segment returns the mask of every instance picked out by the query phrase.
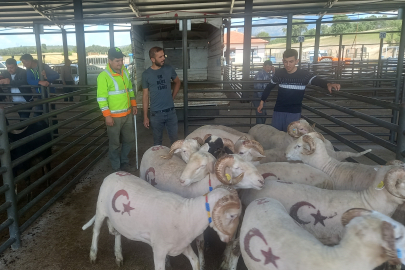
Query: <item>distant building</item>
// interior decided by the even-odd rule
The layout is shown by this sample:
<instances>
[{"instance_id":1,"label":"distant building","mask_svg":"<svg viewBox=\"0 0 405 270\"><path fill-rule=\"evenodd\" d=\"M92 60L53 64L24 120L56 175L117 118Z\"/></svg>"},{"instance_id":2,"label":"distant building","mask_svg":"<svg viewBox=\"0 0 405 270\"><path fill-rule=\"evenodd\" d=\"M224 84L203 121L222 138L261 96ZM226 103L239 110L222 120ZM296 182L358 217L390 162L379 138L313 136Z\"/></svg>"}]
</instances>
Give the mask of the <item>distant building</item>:
<instances>
[{"instance_id":1,"label":"distant building","mask_svg":"<svg viewBox=\"0 0 405 270\"><path fill-rule=\"evenodd\" d=\"M231 63L238 64L243 64L243 52L244 34L236 31L230 31L230 59ZM261 63L265 61L266 53L265 55L266 44L268 44L268 41L263 39L257 38L251 38L251 51L250 56L251 54L250 61L252 63ZM227 32L224 36L224 56L226 51L227 43Z\"/></svg>"}]
</instances>

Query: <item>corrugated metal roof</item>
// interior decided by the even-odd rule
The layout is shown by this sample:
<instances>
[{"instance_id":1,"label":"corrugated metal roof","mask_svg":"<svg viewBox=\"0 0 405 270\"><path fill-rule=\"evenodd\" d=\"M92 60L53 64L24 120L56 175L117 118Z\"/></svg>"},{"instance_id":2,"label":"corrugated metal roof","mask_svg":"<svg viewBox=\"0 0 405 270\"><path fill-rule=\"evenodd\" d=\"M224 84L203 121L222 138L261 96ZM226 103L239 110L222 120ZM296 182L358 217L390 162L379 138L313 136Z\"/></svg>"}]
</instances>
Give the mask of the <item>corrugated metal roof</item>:
<instances>
[{"instance_id":1,"label":"corrugated metal roof","mask_svg":"<svg viewBox=\"0 0 405 270\"><path fill-rule=\"evenodd\" d=\"M137 17L153 17L154 15L176 11L184 11L194 13L197 15L212 14L226 15L233 14L243 14L245 11L245 1L241 0L201 0L197 1L191 0L112 0L108 1L98 0L83 0L83 20L101 20L108 22L117 19L126 19L130 20ZM294 12L294 14L316 14L326 12L332 13L353 12L388 11L397 9L405 5L405 0L253 0L253 13L259 15L265 15L265 13L273 15L285 15L290 12ZM0 25L7 25L12 26L25 25L35 23L47 23L53 21L65 24L74 19L74 13L73 0L47 0L27 1L19 0L9 1L3 0L0 4Z\"/></svg>"}]
</instances>

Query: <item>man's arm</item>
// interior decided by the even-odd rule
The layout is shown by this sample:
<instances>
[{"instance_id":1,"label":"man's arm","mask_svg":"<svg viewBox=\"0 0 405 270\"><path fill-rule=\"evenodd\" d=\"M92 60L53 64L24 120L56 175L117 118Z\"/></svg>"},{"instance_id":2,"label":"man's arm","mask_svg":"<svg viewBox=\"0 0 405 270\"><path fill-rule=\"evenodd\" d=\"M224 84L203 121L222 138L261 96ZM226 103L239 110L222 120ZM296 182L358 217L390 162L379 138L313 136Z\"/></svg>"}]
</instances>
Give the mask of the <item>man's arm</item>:
<instances>
[{"instance_id":1,"label":"man's arm","mask_svg":"<svg viewBox=\"0 0 405 270\"><path fill-rule=\"evenodd\" d=\"M144 126L149 129L149 119L147 115L148 111L149 103L149 92L148 88L143 88L143 99L142 97L143 103L141 104L143 104L144 122Z\"/></svg>"},{"instance_id":2,"label":"man's arm","mask_svg":"<svg viewBox=\"0 0 405 270\"><path fill-rule=\"evenodd\" d=\"M263 83L254 83L254 89L261 90L263 89ZM255 75L254 81L255 79L255 81L259 80L263 80L262 76L260 76L260 72L257 72Z\"/></svg>"},{"instance_id":3,"label":"man's arm","mask_svg":"<svg viewBox=\"0 0 405 270\"><path fill-rule=\"evenodd\" d=\"M315 76L310 80L310 84L313 85L321 87L328 90L330 94L331 92L332 94L332 89L334 89L337 91L341 90L340 89L340 84L330 83L327 81L316 76Z\"/></svg>"},{"instance_id":4,"label":"man's arm","mask_svg":"<svg viewBox=\"0 0 405 270\"><path fill-rule=\"evenodd\" d=\"M15 77L14 80L10 81L10 85L17 87L19 87L23 85L28 85L27 78L27 74L26 70L23 69L19 69L18 72Z\"/></svg>"},{"instance_id":5,"label":"man's arm","mask_svg":"<svg viewBox=\"0 0 405 270\"><path fill-rule=\"evenodd\" d=\"M174 84L173 95L172 93L173 100L174 100L176 96L179 91L181 83L181 82L178 76L173 80L173 81L175 85Z\"/></svg>"},{"instance_id":6,"label":"man's arm","mask_svg":"<svg viewBox=\"0 0 405 270\"><path fill-rule=\"evenodd\" d=\"M97 101L104 117L105 117L105 121L107 126L112 126L114 125L114 121L111 115L111 112L109 108L108 101L108 84L107 79L104 75L105 72L103 72L98 75L97 80Z\"/></svg>"},{"instance_id":7,"label":"man's arm","mask_svg":"<svg viewBox=\"0 0 405 270\"><path fill-rule=\"evenodd\" d=\"M59 78L60 75L56 71L51 69L48 65L44 64L43 66L46 74L47 79L46 80L51 83L52 82Z\"/></svg>"},{"instance_id":8,"label":"man's arm","mask_svg":"<svg viewBox=\"0 0 405 270\"><path fill-rule=\"evenodd\" d=\"M37 86L39 84L40 80L35 78L34 73L33 74L32 70L27 70L27 81L29 85L32 85Z\"/></svg>"}]
</instances>

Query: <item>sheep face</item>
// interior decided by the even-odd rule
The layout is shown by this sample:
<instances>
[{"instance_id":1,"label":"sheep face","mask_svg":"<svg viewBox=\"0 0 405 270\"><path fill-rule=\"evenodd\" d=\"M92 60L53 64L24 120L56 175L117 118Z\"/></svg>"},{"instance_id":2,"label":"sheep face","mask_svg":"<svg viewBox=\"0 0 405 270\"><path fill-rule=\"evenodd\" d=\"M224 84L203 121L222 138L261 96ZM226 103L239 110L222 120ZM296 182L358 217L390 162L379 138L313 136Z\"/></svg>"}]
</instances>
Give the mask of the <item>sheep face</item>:
<instances>
[{"instance_id":1,"label":"sheep face","mask_svg":"<svg viewBox=\"0 0 405 270\"><path fill-rule=\"evenodd\" d=\"M237 192L233 188L225 186L220 186L215 189L222 188L224 193L223 197L218 200L213 208L212 213L212 219L213 221L210 225L218 234L221 240L226 243L230 241L238 228L239 220L241 213L242 206L239 198Z\"/></svg>"},{"instance_id":2,"label":"sheep face","mask_svg":"<svg viewBox=\"0 0 405 270\"><path fill-rule=\"evenodd\" d=\"M232 178L243 174L242 180L234 185L235 188L244 189L248 189L252 188L258 190L262 188L264 184L264 180L262 176L254 165L250 162L243 160L243 158L238 155L232 155L234 158L234 163L230 169Z\"/></svg>"},{"instance_id":3,"label":"sheep face","mask_svg":"<svg viewBox=\"0 0 405 270\"><path fill-rule=\"evenodd\" d=\"M380 245L382 249L377 249L378 254L373 254L377 257L382 257L383 261L387 261L392 264L400 264L405 262L405 259L403 255L405 251L405 227L400 223L387 216L375 211L371 211L366 209L355 208L347 211L342 215L342 222L346 227L347 231L346 234L352 236L347 238L350 239L355 238L360 242L359 244L363 246L372 247L376 245Z\"/></svg>"},{"instance_id":4,"label":"sheep face","mask_svg":"<svg viewBox=\"0 0 405 270\"><path fill-rule=\"evenodd\" d=\"M314 131L313 127L305 120L304 119L300 119L300 120L290 123L287 129L287 132L291 137L296 138Z\"/></svg>"},{"instance_id":5,"label":"sheep face","mask_svg":"<svg viewBox=\"0 0 405 270\"><path fill-rule=\"evenodd\" d=\"M256 141L252 140L248 140L242 137L242 138L238 140L235 144L235 154L239 154L242 158L242 159L246 161L250 161L254 162L255 161L259 161L263 158L265 157L263 147Z\"/></svg>"},{"instance_id":6,"label":"sheep face","mask_svg":"<svg viewBox=\"0 0 405 270\"><path fill-rule=\"evenodd\" d=\"M200 146L200 143L203 141L199 138L194 138L192 139L178 140L172 144L169 154L165 156L161 156L162 158L169 159L173 156L174 153L179 153L184 161L188 164L191 155L199 150Z\"/></svg>"},{"instance_id":7,"label":"sheep face","mask_svg":"<svg viewBox=\"0 0 405 270\"><path fill-rule=\"evenodd\" d=\"M293 142L287 147L286 152L286 156L287 160L296 161L302 160L303 161L309 156L313 155L317 149L320 144L323 142L319 139L317 134L313 133L309 133L300 137L300 138ZM323 149L318 150L319 154L321 154L321 151L324 150L325 154L325 156L327 156L326 151L324 146Z\"/></svg>"}]
</instances>

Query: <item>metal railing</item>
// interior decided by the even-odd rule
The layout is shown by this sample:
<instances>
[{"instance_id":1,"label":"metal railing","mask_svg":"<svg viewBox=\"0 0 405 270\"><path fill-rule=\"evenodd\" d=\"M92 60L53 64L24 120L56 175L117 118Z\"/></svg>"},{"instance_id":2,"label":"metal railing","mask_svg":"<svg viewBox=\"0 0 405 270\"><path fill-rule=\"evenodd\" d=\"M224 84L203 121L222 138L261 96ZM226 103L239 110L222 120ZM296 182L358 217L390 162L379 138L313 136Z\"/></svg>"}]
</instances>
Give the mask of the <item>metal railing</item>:
<instances>
[{"instance_id":1,"label":"metal railing","mask_svg":"<svg viewBox=\"0 0 405 270\"><path fill-rule=\"evenodd\" d=\"M0 171L4 182L0 187L0 254L10 246L14 249L20 247L21 243L20 235L61 196L78 182L81 177L97 162L107 153L107 140L105 125L95 97L95 88L80 87L84 89L61 95L51 94L51 97L0 109L0 156L1 164ZM48 125L44 128L15 141L9 141L9 133L14 131L29 130L30 127L44 122ZM11 152L28 147L33 143L38 143L44 136L51 139L42 141L32 150L12 160ZM38 105L43 107L42 114L25 120L18 117L17 112L32 112L41 113L41 110L29 109ZM72 96L74 101L62 101ZM3 102L2 106L11 104L13 102ZM48 155L40 155L46 151ZM8 93L3 95L14 96ZM38 157L43 157L37 161ZM48 168L47 172L44 167Z\"/></svg>"}]
</instances>

